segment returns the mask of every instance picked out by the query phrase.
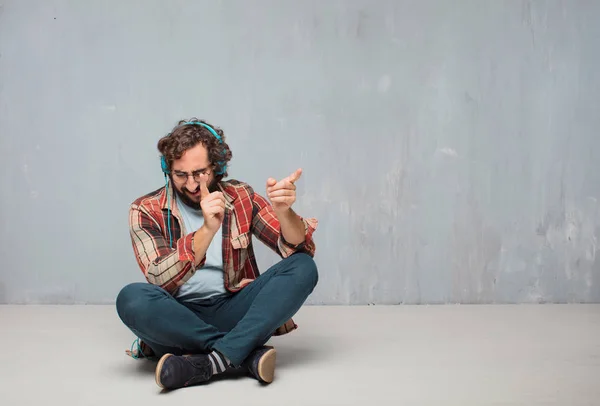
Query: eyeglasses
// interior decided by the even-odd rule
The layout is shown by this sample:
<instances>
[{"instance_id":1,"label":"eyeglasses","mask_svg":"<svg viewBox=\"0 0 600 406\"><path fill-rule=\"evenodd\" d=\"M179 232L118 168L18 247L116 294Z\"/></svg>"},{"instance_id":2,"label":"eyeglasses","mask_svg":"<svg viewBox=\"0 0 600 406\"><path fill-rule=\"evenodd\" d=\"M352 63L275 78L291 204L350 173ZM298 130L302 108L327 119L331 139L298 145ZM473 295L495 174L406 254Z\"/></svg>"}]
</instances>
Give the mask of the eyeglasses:
<instances>
[{"instance_id":1,"label":"eyeglasses","mask_svg":"<svg viewBox=\"0 0 600 406\"><path fill-rule=\"evenodd\" d=\"M208 177L211 173L210 168L205 168L194 171L191 173L180 171L173 171L173 179L179 183L183 183L187 182L188 176L192 176L195 182L200 183L201 177L203 175Z\"/></svg>"}]
</instances>

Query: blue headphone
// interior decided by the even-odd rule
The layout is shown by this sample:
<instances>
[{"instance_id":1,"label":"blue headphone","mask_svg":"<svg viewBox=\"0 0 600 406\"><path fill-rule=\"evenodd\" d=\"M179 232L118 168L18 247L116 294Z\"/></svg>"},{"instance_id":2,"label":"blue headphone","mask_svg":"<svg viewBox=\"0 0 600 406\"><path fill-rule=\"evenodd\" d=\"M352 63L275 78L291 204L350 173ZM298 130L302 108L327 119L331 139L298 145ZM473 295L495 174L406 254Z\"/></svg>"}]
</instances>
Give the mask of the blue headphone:
<instances>
[{"instance_id":1,"label":"blue headphone","mask_svg":"<svg viewBox=\"0 0 600 406\"><path fill-rule=\"evenodd\" d=\"M164 156L161 156L161 168L165 178L167 194L168 206L168 215L167 222L168 220L169 241L169 245L172 249L172 236L170 224L171 211L170 206L170 197L168 192L169 190L168 185L169 179L167 175L170 173L167 162ZM222 137L210 126L206 124L199 121L191 121L181 124L184 125L199 125L209 130L222 145L223 143ZM222 175L226 172L227 166L224 161L219 161L218 164L221 169L217 172L214 172L218 175Z\"/></svg>"}]
</instances>

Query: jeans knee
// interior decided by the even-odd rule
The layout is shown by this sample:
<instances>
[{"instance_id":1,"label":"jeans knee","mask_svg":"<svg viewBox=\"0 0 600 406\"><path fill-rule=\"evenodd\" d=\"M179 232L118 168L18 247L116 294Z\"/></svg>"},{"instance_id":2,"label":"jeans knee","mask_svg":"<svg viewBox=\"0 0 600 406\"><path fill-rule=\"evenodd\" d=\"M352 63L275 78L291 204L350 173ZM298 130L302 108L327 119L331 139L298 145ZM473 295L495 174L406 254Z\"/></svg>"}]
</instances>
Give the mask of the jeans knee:
<instances>
[{"instance_id":1,"label":"jeans knee","mask_svg":"<svg viewBox=\"0 0 600 406\"><path fill-rule=\"evenodd\" d=\"M144 307L144 302L146 298L146 294L150 288L151 289L152 285L145 283L131 283L122 288L116 299L116 309L118 314L122 321L127 322L126 320L131 319L131 316L137 313L137 311Z\"/></svg>"},{"instance_id":2,"label":"jeans knee","mask_svg":"<svg viewBox=\"0 0 600 406\"><path fill-rule=\"evenodd\" d=\"M302 277L302 280L309 284L313 289L317 284L319 279L318 270L316 263L313 257L305 253L295 253L291 258L298 262L299 273Z\"/></svg>"}]
</instances>

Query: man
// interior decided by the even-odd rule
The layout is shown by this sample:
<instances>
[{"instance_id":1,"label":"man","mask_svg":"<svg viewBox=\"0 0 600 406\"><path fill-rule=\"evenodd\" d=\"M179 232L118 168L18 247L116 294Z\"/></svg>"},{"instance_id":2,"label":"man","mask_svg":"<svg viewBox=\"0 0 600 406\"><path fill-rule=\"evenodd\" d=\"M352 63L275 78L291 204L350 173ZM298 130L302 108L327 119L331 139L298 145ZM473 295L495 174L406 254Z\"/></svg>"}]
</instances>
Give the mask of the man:
<instances>
[{"instance_id":1,"label":"man","mask_svg":"<svg viewBox=\"0 0 600 406\"><path fill-rule=\"evenodd\" d=\"M224 181L232 154L222 130L196 118L181 122L158 143L166 185L134 201L130 207L129 223L133 249L138 263L148 283L133 283L120 290L116 305L119 317L138 338L136 347L126 352L133 357L159 358L155 375L157 384L164 389L174 389L206 382L216 375L230 369L243 369L262 383L271 383L274 378L276 352L273 347L265 345L271 336L285 334L297 328L292 318L312 292L318 281L317 268L314 261L315 245L312 236L318 220L301 218L292 208L296 198L296 183L302 174L300 169L280 181L270 178L266 182L266 199L247 184L236 180ZM281 256L282 260L260 275L253 250L253 235Z\"/></svg>"}]
</instances>

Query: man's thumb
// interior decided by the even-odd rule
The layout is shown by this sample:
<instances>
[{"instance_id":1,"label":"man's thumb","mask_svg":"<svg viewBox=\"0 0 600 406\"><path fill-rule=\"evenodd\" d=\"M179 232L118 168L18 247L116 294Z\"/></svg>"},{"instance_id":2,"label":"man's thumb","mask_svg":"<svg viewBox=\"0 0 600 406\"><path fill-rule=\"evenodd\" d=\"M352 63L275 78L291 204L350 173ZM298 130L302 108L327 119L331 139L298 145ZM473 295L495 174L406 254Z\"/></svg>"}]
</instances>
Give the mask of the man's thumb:
<instances>
[{"instance_id":1,"label":"man's thumb","mask_svg":"<svg viewBox=\"0 0 600 406\"><path fill-rule=\"evenodd\" d=\"M267 187L271 187L275 185L277 183L276 179L272 178L269 178L267 181Z\"/></svg>"}]
</instances>

